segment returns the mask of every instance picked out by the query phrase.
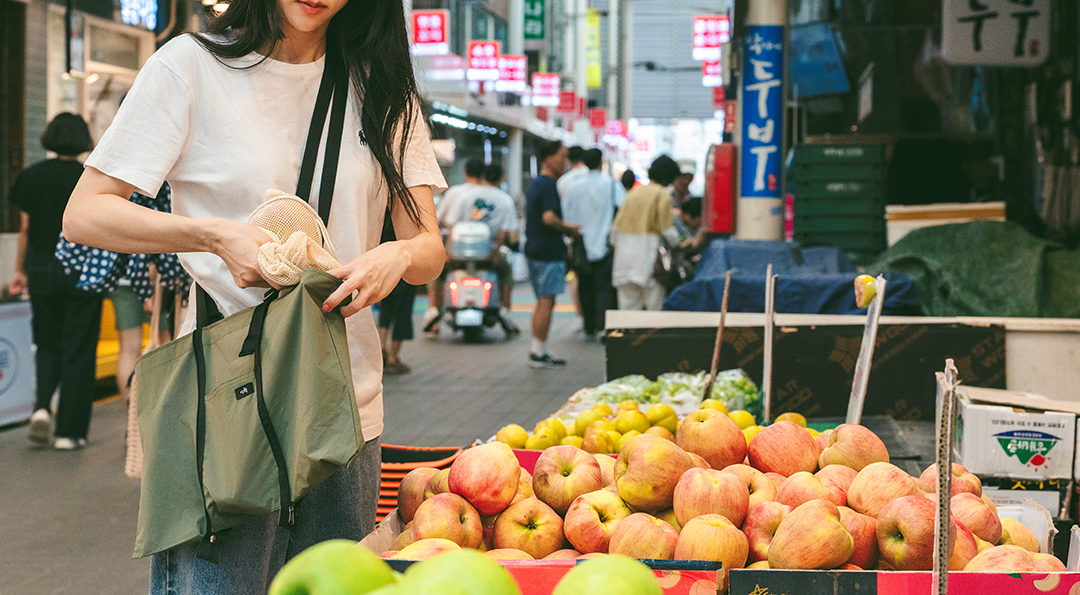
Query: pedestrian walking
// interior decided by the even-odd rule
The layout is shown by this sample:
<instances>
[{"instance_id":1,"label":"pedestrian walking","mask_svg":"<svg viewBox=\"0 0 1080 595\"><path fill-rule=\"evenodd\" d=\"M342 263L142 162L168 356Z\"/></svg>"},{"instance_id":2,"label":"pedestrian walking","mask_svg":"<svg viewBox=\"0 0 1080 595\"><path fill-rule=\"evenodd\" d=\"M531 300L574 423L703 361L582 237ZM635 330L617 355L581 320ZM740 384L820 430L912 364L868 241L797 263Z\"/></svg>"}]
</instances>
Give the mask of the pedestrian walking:
<instances>
[{"instance_id":1,"label":"pedestrian walking","mask_svg":"<svg viewBox=\"0 0 1080 595\"><path fill-rule=\"evenodd\" d=\"M574 145L567 149L567 156L568 164L565 173L559 177L556 183L557 189L561 196L565 193L570 184L571 184L580 177L588 173L589 169L584 163L585 150L583 147Z\"/></svg>"},{"instance_id":2,"label":"pedestrian walking","mask_svg":"<svg viewBox=\"0 0 1080 595\"><path fill-rule=\"evenodd\" d=\"M622 310L660 310L665 296L664 286L653 277L662 235L672 245L677 244L677 233L673 226L673 211L671 194L668 188L680 173L678 164L668 156L662 155L651 164L648 174L649 184L630 191L614 222L614 243L613 282L617 290L619 306Z\"/></svg>"},{"instance_id":3,"label":"pedestrian walking","mask_svg":"<svg viewBox=\"0 0 1080 595\"><path fill-rule=\"evenodd\" d=\"M279 527L278 513L235 525L215 547L216 563L199 556L199 539L152 555L150 594L264 593L281 565L309 546L334 537L357 541L373 530L380 478L380 438L383 428L379 338L370 306L390 294L401 280L420 286L436 278L445 260L432 196L446 187L431 146L410 58L404 8L399 2L233 0L228 10L209 22L209 33L175 37L146 62L112 124L92 154L64 215L64 233L71 241L120 252L179 253L182 264L225 317L262 302L268 283L258 263L258 249L275 238L246 221L270 188L295 188L320 88L332 90L336 71L347 75L348 84L336 87L335 100L347 97L341 121L331 117L327 145L341 145L327 228L341 266L328 272L343 281L322 305L329 312L351 295L353 300L340 308L348 340L351 375L364 443L350 464L337 470L304 496L291 531ZM172 188L173 214L156 212L127 201L132 192L154 193L166 179ZM391 217L397 240L379 244L385 215ZM180 332L192 331L195 315L190 311ZM316 194L319 202L329 201L324 180ZM144 484L156 472L152 466L144 469Z\"/></svg>"},{"instance_id":4,"label":"pedestrian walking","mask_svg":"<svg viewBox=\"0 0 1080 595\"><path fill-rule=\"evenodd\" d=\"M48 124L41 138L42 147L58 156L30 166L20 173L11 189L10 200L22 211L16 272L9 290L14 294L29 293L33 317L32 326L36 352L36 400L29 426L29 439L36 444L48 444L52 430L54 449L75 450L83 448L87 442L96 382L96 349L99 336L102 296L77 288L78 277L67 273L55 254L66 205L83 172L77 157L93 148L88 126L81 116L62 112ZM54 427L50 404L57 387L61 391Z\"/></svg>"},{"instance_id":5,"label":"pedestrian walking","mask_svg":"<svg viewBox=\"0 0 1080 595\"><path fill-rule=\"evenodd\" d=\"M563 236L577 237L581 234L577 226L567 224L562 220L561 207L556 181L566 170L567 150L560 141L551 141L540 145L536 157L540 165L540 175L533 180L526 195L526 240L525 251L530 279L536 298L532 321L533 336L528 363L533 368L564 367L567 361L555 357L548 352L547 343L556 297L565 290L567 248Z\"/></svg>"},{"instance_id":6,"label":"pedestrian walking","mask_svg":"<svg viewBox=\"0 0 1080 595\"><path fill-rule=\"evenodd\" d=\"M385 375L399 375L411 373L411 367L400 360L400 353L404 342L414 339L412 315L417 287L401 280L392 292L379 302L378 332L383 358L383 370Z\"/></svg>"},{"instance_id":7,"label":"pedestrian walking","mask_svg":"<svg viewBox=\"0 0 1080 595\"><path fill-rule=\"evenodd\" d=\"M584 163L590 171L572 183L562 197L562 206L565 223L580 226L583 246L586 257L586 264L577 270L584 331L587 337L593 337L605 328L606 310L616 308L616 294L612 282L613 256L610 243L611 230L616 211L623 205L626 195L621 183L602 171L603 153L598 149L591 149L585 152Z\"/></svg>"},{"instance_id":8,"label":"pedestrian walking","mask_svg":"<svg viewBox=\"0 0 1080 595\"><path fill-rule=\"evenodd\" d=\"M684 158L677 161L679 170L679 174L671 184L671 191L674 207L679 210L686 202L692 198L689 187L695 177L697 168L696 163L693 159Z\"/></svg>"}]
</instances>

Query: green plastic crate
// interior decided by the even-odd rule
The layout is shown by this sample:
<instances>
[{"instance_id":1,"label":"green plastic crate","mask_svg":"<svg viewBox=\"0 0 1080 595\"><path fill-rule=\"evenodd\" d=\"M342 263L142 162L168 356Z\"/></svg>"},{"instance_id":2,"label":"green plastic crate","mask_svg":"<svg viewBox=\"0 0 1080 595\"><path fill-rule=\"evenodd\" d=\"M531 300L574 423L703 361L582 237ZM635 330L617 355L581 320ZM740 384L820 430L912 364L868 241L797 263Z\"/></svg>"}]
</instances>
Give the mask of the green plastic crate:
<instances>
[{"instance_id":1,"label":"green plastic crate","mask_svg":"<svg viewBox=\"0 0 1080 595\"><path fill-rule=\"evenodd\" d=\"M833 144L800 144L795 150L792 162L796 164L807 163L884 163L886 159L885 145L855 145Z\"/></svg>"},{"instance_id":2,"label":"green plastic crate","mask_svg":"<svg viewBox=\"0 0 1080 595\"><path fill-rule=\"evenodd\" d=\"M811 234L824 233L844 233L863 234L870 233L884 235L885 229L885 216L873 214L810 216L796 212L794 222L794 232Z\"/></svg>"},{"instance_id":3,"label":"green plastic crate","mask_svg":"<svg viewBox=\"0 0 1080 595\"><path fill-rule=\"evenodd\" d=\"M802 195L795 195L794 204L794 212L796 216L804 215L815 216L844 215L863 215L885 217L885 199L872 196L850 196L838 198L832 196L826 197L809 197Z\"/></svg>"},{"instance_id":4,"label":"green plastic crate","mask_svg":"<svg viewBox=\"0 0 1080 595\"><path fill-rule=\"evenodd\" d=\"M788 185L788 191L796 196L819 197L873 196L885 199L887 195L887 187L883 181L867 181L863 180L843 181L808 181L792 180Z\"/></svg>"},{"instance_id":5,"label":"green plastic crate","mask_svg":"<svg viewBox=\"0 0 1080 595\"><path fill-rule=\"evenodd\" d=\"M794 183L815 182L883 182L887 176L886 164L882 163L878 164L870 163L855 164L835 163L805 163L801 164L792 164L790 178Z\"/></svg>"},{"instance_id":6,"label":"green plastic crate","mask_svg":"<svg viewBox=\"0 0 1080 595\"><path fill-rule=\"evenodd\" d=\"M796 232L793 238L802 245L824 245L835 246L847 252L852 252L864 254L876 254L886 249L886 238L884 234L870 233L802 233Z\"/></svg>"}]
</instances>

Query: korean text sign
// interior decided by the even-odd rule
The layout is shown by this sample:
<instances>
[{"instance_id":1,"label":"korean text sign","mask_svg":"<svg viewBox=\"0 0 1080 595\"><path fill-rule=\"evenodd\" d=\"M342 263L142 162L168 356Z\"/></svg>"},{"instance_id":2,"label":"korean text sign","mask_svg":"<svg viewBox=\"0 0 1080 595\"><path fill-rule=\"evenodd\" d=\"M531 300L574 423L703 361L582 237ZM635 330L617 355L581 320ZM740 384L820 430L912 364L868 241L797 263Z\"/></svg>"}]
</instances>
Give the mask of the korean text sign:
<instances>
[{"instance_id":1,"label":"korean text sign","mask_svg":"<svg viewBox=\"0 0 1080 595\"><path fill-rule=\"evenodd\" d=\"M560 75L553 73L534 73L532 76L532 103L536 106L555 107L559 105L560 101Z\"/></svg>"},{"instance_id":2,"label":"korean text sign","mask_svg":"<svg viewBox=\"0 0 1080 595\"><path fill-rule=\"evenodd\" d=\"M490 81L495 81L499 79L499 60L501 45L499 41L470 41L468 45L467 66L467 80Z\"/></svg>"},{"instance_id":3,"label":"korean text sign","mask_svg":"<svg viewBox=\"0 0 1080 595\"><path fill-rule=\"evenodd\" d=\"M712 15L708 16L695 16L693 20L693 60L709 60L714 61L720 59L720 49L722 44L730 41L730 22L727 15Z\"/></svg>"},{"instance_id":4,"label":"korean text sign","mask_svg":"<svg viewBox=\"0 0 1080 595\"><path fill-rule=\"evenodd\" d=\"M781 198L780 180L782 163L781 148L782 131L783 27L775 25L752 25L747 27L743 54L742 85L743 96L742 141L740 164L741 196L757 198Z\"/></svg>"},{"instance_id":5,"label":"korean text sign","mask_svg":"<svg viewBox=\"0 0 1080 595\"><path fill-rule=\"evenodd\" d=\"M496 90L502 92L512 92L519 93L524 91L526 86L526 78L528 67L527 57L523 55L501 55L498 60L500 74L499 79L496 83Z\"/></svg>"},{"instance_id":6,"label":"korean text sign","mask_svg":"<svg viewBox=\"0 0 1080 595\"><path fill-rule=\"evenodd\" d=\"M449 11L445 10L417 10L412 13L413 37L412 54L417 55L444 55L449 53L448 33Z\"/></svg>"},{"instance_id":7,"label":"korean text sign","mask_svg":"<svg viewBox=\"0 0 1080 595\"><path fill-rule=\"evenodd\" d=\"M945 61L952 64L1017 66L1035 66L1044 62L1049 51L1050 33L1050 0L943 0L942 54Z\"/></svg>"}]
</instances>

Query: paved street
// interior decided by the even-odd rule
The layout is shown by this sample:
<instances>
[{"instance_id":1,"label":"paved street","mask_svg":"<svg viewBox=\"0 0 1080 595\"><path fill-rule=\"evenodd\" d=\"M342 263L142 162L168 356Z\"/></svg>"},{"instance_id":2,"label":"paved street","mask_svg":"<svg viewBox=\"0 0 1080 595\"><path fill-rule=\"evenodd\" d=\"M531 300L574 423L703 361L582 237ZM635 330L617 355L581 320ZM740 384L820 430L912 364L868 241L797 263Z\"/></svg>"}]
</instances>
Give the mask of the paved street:
<instances>
[{"instance_id":1,"label":"paved street","mask_svg":"<svg viewBox=\"0 0 1080 595\"><path fill-rule=\"evenodd\" d=\"M149 560L131 560L137 516L139 484L123 475L125 412L118 399L96 405L88 449L68 454L29 447L24 426L0 430L0 554L0 595L146 594ZM526 366L530 304L527 289L520 287L515 296L514 317L524 334L507 343L496 330L481 344L466 344L447 334L437 340L421 338L406 344L401 358L413 368L412 375L385 378L386 428L382 438L388 443L411 445L460 445L493 435L503 424L516 422L529 427L558 408L576 390L603 380L603 346L585 342L569 303L559 305L549 345L556 354L571 361L566 370L532 370ZM417 300L416 313L422 312L427 300Z\"/></svg>"}]
</instances>

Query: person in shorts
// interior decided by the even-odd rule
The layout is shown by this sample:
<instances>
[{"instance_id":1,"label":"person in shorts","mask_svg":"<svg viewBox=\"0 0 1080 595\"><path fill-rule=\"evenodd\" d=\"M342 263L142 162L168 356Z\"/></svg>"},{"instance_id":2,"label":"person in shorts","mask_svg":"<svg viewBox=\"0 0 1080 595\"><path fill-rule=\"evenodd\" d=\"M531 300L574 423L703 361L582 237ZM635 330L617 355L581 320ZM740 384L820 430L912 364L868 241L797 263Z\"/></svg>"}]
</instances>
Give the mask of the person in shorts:
<instances>
[{"instance_id":1,"label":"person in shorts","mask_svg":"<svg viewBox=\"0 0 1080 595\"><path fill-rule=\"evenodd\" d=\"M565 290L567 248L563 236L576 237L580 235L579 227L567 224L562 220L560 199L556 181L567 169L567 148L559 141L551 141L540 146L536 156L540 166L540 174L531 183L526 196L526 238L525 250L530 281L537 299L532 319L533 336L528 363L530 367L539 368L563 367L567 361L552 356L547 350L547 341L556 297Z\"/></svg>"}]
</instances>

